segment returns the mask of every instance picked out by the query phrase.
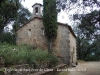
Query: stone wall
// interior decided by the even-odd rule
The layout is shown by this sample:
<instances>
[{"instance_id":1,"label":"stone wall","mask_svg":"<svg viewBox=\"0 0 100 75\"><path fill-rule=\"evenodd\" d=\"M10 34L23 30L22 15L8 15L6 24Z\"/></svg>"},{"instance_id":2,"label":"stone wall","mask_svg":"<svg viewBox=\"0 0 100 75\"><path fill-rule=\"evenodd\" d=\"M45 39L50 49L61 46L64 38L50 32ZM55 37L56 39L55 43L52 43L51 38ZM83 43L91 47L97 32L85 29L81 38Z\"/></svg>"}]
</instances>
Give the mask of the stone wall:
<instances>
[{"instance_id":1,"label":"stone wall","mask_svg":"<svg viewBox=\"0 0 100 75\"><path fill-rule=\"evenodd\" d=\"M47 49L47 41L45 37L45 35L43 35L43 27L44 29L43 23L41 19L36 18L34 19L27 24L17 31L17 41L16 41L18 45L21 44L29 44L33 46L41 47L45 49ZM28 35L28 31L30 30L31 34L31 36Z\"/></svg>"},{"instance_id":2,"label":"stone wall","mask_svg":"<svg viewBox=\"0 0 100 75\"><path fill-rule=\"evenodd\" d=\"M77 61L76 59L77 59L76 46L76 39L71 33L70 31L69 35L70 43L69 42L70 46L70 58L71 56L70 62L73 62L75 65Z\"/></svg>"},{"instance_id":3,"label":"stone wall","mask_svg":"<svg viewBox=\"0 0 100 75\"><path fill-rule=\"evenodd\" d=\"M33 19L24 26L21 28L16 32L17 34L17 41L16 41L18 45L23 44L27 44L41 48L46 49L47 51L48 47L47 49L48 45L48 42L44 34L44 27L43 22L41 18L35 18ZM69 63L71 62L70 57L72 56L70 56L71 54L70 53L72 49L71 49L73 45L75 48L75 50L76 52L76 48L75 46L76 46L75 42L76 43L75 39L71 33L67 26L59 24L58 27L57 34L57 38L54 40L53 45L53 53L60 59L65 63Z\"/></svg>"},{"instance_id":4,"label":"stone wall","mask_svg":"<svg viewBox=\"0 0 100 75\"><path fill-rule=\"evenodd\" d=\"M58 26L58 35L57 38L59 38L59 43L58 44L60 45L58 47L59 48L58 50L59 50L60 56L63 57L63 61L64 63L69 63L69 36L68 36L68 32L70 31L68 29L67 26L61 25ZM57 39L58 42L58 39ZM56 44L57 44L57 43Z\"/></svg>"}]
</instances>

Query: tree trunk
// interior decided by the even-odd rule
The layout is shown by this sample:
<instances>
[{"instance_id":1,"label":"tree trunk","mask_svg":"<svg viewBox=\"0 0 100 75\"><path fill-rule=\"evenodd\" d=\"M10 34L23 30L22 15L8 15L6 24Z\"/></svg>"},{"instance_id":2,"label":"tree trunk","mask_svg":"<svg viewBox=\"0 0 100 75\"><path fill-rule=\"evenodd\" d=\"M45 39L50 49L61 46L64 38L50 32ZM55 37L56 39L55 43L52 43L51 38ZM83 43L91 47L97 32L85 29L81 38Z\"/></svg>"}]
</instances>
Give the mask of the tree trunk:
<instances>
[{"instance_id":1,"label":"tree trunk","mask_svg":"<svg viewBox=\"0 0 100 75\"><path fill-rule=\"evenodd\" d=\"M16 45L16 33L14 33L13 36L13 45Z\"/></svg>"},{"instance_id":2,"label":"tree trunk","mask_svg":"<svg viewBox=\"0 0 100 75\"><path fill-rule=\"evenodd\" d=\"M48 44L48 51L51 55L52 53L52 40L54 39L50 38L49 37Z\"/></svg>"},{"instance_id":3,"label":"tree trunk","mask_svg":"<svg viewBox=\"0 0 100 75\"><path fill-rule=\"evenodd\" d=\"M81 49L80 45L81 41L78 37L77 42L77 58L80 59L82 55L81 54Z\"/></svg>"},{"instance_id":4,"label":"tree trunk","mask_svg":"<svg viewBox=\"0 0 100 75\"><path fill-rule=\"evenodd\" d=\"M3 34L3 29L0 29L0 42L1 42Z\"/></svg>"}]
</instances>

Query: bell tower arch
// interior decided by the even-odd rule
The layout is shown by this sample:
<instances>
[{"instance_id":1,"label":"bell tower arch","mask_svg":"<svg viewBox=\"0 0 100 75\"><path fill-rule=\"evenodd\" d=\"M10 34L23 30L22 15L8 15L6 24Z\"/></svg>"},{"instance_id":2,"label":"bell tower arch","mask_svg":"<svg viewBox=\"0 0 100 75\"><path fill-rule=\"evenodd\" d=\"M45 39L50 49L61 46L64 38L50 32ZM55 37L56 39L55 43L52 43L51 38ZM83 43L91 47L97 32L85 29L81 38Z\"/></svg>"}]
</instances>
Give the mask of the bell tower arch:
<instances>
[{"instance_id":1,"label":"bell tower arch","mask_svg":"<svg viewBox=\"0 0 100 75\"><path fill-rule=\"evenodd\" d=\"M43 4L37 3L36 3L32 6L33 10L32 18L36 17L40 17L41 19L42 15L42 7L41 9L42 5Z\"/></svg>"}]
</instances>

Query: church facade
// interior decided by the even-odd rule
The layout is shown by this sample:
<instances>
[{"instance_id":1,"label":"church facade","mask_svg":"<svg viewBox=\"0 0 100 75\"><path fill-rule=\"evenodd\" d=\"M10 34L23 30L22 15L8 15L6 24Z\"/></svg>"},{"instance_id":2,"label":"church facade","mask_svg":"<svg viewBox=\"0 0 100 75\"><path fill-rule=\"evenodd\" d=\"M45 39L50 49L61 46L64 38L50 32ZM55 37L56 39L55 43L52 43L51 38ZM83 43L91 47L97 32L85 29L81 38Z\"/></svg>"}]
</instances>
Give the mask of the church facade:
<instances>
[{"instance_id":1,"label":"church facade","mask_svg":"<svg viewBox=\"0 0 100 75\"><path fill-rule=\"evenodd\" d=\"M16 33L16 42L18 45L23 44L27 44L33 46L34 46L47 50L48 48L48 43L47 38L46 38L44 33L45 29L43 23L42 17L42 13L41 9L42 5L38 3L37 3L32 6L33 8L33 12L32 17L29 22L28 22L17 30ZM61 61L63 63L74 63L76 64L77 59L76 44L76 37L71 27L72 26L70 26L66 24L60 23L58 22L57 38L54 41L52 47L53 45L53 54L57 56Z\"/></svg>"}]
</instances>

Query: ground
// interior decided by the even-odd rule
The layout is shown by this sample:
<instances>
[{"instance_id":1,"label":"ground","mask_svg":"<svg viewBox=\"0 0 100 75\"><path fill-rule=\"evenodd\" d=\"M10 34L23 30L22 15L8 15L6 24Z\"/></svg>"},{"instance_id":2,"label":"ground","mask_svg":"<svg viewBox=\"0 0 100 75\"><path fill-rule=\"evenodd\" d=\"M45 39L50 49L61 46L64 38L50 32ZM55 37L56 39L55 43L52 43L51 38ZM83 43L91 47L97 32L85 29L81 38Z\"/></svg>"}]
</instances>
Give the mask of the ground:
<instances>
[{"instance_id":1,"label":"ground","mask_svg":"<svg viewBox=\"0 0 100 75\"><path fill-rule=\"evenodd\" d=\"M76 66L78 67L72 67L71 69L69 68L70 70L74 70L72 71L65 71L60 73L59 75L100 75L100 61L98 62L81 62Z\"/></svg>"}]
</instances>

